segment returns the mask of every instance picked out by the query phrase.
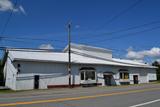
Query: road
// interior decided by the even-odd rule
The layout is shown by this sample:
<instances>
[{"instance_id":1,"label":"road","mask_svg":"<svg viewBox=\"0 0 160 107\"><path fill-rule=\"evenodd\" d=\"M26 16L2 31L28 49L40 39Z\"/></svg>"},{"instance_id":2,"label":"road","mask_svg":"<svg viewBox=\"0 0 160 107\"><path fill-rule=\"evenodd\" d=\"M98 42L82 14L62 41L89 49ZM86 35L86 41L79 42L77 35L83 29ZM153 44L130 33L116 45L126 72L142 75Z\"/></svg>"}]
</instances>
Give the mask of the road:
<instances>
[{"instance_id":1,"label":"road","mask_svg":"<svg viewBox=\"0 0 160 107\"><path fill-rule=\"evenodd\" d=\"M25 91L16 92L10 93L0 94L0 107L159 107L160 105L160 84L144 84L142 85L121 86L113 87L92 87L86 88L60 89L39 90Z\"/></svg>"}]
</instances>

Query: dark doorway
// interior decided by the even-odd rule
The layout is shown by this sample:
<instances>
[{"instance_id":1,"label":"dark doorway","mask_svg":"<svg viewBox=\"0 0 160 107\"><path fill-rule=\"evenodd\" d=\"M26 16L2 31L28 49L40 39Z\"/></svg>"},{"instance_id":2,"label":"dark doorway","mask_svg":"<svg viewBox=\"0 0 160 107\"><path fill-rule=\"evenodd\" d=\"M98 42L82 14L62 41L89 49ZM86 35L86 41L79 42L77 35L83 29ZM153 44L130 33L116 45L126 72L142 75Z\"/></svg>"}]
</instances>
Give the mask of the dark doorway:
<instances>
[{"instance_id":1,"label":"dark doorway","mask_svg":"<svg viewBox=\"0 0 160 107\"><path fill-rule=\"evenodd\" d=\"M138 84L139 83L138 80L138 75L133 75L133 78L134 84Z\"/></svg>"},{"instance_id":2,"label":"dark doorway","mask_svg":"<svg viewBox=\"0 0 160 107\"><path fill-rule=\"evenodd\" d=\"M113 85L111 83L112 75L104 75L104 77L105 85L109 86Z\"/></svg>"},{"instance_id":3,"label":"dark doorway","mask_svg":"<svg viewBox=\"0 0 160 107\"><path fill-rule=\"evenodd\" d=\"M35 75L34 78L34 89L39 89L39 75Z\"/></svg>"}]
</instances>

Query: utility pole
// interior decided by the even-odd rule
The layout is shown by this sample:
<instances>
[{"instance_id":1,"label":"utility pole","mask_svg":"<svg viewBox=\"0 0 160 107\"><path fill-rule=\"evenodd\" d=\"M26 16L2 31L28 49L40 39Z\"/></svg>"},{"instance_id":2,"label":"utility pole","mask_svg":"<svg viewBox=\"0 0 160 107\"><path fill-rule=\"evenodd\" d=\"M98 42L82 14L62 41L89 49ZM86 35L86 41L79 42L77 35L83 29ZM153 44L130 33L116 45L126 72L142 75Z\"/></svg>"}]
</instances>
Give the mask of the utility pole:
<instances>
[{"instance_id":1,"label":"utility pole","mask_svg":"<svg viewBox=\"0 0 160 107\"><path fill-rule=\"evenodd\" d=\"M71 89L71 22L69 22L68 25L68 67L69 81L69 86Z\"/></svg>"}]
</instances>

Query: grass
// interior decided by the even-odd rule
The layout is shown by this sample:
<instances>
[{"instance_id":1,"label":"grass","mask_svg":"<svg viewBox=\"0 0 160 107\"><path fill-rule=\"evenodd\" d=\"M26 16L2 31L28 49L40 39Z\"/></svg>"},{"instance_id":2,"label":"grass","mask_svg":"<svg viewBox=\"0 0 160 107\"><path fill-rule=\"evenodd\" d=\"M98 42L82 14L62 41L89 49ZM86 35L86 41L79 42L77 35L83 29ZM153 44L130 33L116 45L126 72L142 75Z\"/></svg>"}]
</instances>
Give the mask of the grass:
<instances>
[{"instance_id":1,"label":"grass","mask_svg":"<svg viewBox=\"0 0 160 107\"><path fill-rule=\"evenodd\" d=\"M156 81L156 83L160 83L160 79L159 81Z\"/></svg>"},{"instance_id":2,"label":"grass","mask_svg":"<svg viewBox=\"0 0 160 107\"><path fill-rule=\"evenodd\" d=\"M0 92L0 94L4 94L7 93L5 94L10 93L14 93L25 92L34 91L36 90L20 90L16 91L8 89L1 89ZM40 91L41 89L37 90L36 91Z\"/></svg>"},{"instance_id":3,"label":"grass","mask_svg":"<svg viewBox=\"0 0 160 107\"><path fill-rule=\"evenodd\" d=\"M135 86L142 86L148 84L160 84L160 81L157 81L148 83L135 84L124 85L120 85L110 86L100 86L100 88L109 88L118 87L116 88L120 87L124 87Z\"/></svg>"},{"instance_id":4,"label":"grass","mask_svg":"<svg viewBox=\"0 0 160 107\"><path fill-rule=\"evenodd\" d=\"M7 89L1 89L0 92L0 94L7 93L14 93L15 91Z\"/></svg>"},{"instance_id":5,"label":"grass","mask_svg":"<svg viewBox=\"0 0 160 107\"><path fill-rule=\"evenodd\" d=\"M154 81L156 82L145 83L141 84L137 84L123 85L109 86L100 86L96 88L113 88L116 87L114 88L118 87L116 88L120 87L124 87L135 86L142 86L146 84L160 84L160 81ZM49 90L53 90L51 89L46 89L32 90L21 90L17 91L6 89L0 89L0 94L4 94L7 93L5 94L10 93L24 92L36 91ZM75 89L74 87L73 89Z\"/></svg>"}]
</instances>

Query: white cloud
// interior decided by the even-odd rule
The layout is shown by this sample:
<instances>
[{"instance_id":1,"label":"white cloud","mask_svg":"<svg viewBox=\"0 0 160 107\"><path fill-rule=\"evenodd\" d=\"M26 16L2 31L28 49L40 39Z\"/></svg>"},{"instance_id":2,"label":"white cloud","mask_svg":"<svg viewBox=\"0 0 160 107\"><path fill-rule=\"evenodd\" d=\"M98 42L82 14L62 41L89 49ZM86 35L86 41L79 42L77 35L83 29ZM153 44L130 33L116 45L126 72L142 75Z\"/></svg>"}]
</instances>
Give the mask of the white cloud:
<instances>
[{"instance_id":1,"label":"white cloud","mask_svg":"<svg viewBox=\"0 0 160 107\"><path fill-rule=\"evenodd\" d=\"M41 49L54 49L54 47L50 44L42 44L38 47Z\"/></svg>"},{"instance_id":2,"label":"white cloud","mask_svg":"<svg viewBox=\"0 0 160 107\"><path fill-rule=\"evenodd\" d=\"M9 0L0 0L0 11L6 11L11 10L18 11L18 9L14 8L14 7L13 3Z\"/></svg>"},{"instance_id":3,"label":"white cloud","mask_svg":"<svg viewBox=\"0 0 160 107\"><path fill-rule=\"evenodd\" d=\"M0 11L9 11L13 10L13 12L22 12L23 14L27 14L26 13L22 5L18 6L18 8L14 6L14 4L9 0L0 0Z\"/></svg>"},{"instance_id":4,"label":"white cloud","mask_svg":"<svg viewBox=\"0 0 160 107\"><path fill-rule=\"evenodd\" d=\"M26 15L26 11L24 9L22 5L21 6L20 4L19 9L24 15Z\"/></svg>"},{"instance_id":5,"label":"white cloud","mask_svg":"<svg viewBox=\"0 0 160 107\"><path fill-rule=\"evenodd\" d=\"M135 59L140 60L144 59L144 57L148 56L146 57L156 58L160 58L160 48L156 47L154 47L149 50L137 51L139 52L134 51L131 49L129 49L127 54L126 57L130 59Z\"/></svg>"},{"instance_id":6,"label":"white cloud","mask_svg":"<svg viewBox=\"0 0 160 107\"><path fill-rule=\"evenodd\" d=\"M126 56L127 58L131 59L135 59L139 60L144 58L144 56L141 52L129 51L128 52Z\"/></svg>"}]
</instances>

